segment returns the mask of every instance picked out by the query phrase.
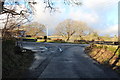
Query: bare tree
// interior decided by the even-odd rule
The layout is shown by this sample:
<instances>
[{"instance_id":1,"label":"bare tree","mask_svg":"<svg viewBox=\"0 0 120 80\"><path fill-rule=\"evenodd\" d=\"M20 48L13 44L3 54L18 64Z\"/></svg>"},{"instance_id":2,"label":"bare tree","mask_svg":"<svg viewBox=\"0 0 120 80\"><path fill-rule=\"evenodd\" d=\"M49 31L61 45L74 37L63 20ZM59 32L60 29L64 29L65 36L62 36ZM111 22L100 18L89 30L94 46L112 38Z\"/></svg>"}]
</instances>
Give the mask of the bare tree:
<instances>
[{"instance_id":1,"label":"bare tree","mask_svg":"<svg viewBox=\"0 0 120 80\"><path fill-rule=\"evenodd\" d=\"M45 9L49 8L51 13L51 11L57 11L56 7L55 7L53 2L55 1L53 0L44 0L45 5L46 3ZM82 4L80 0L61 0L59 1L64 1L62 2L66 5L74 5L81 6ZM56 0L56 2L57 2L57 1Z\"/></svg>"},{"instance_id":2,"label":"bare tree","mask_svg":"<svg viewBox=\"0 0 120 80\"><path fill-rule=\"evenodd\" d=\"M35 12L34 5L38 3L34 0L2 0L1 2L0 0L0 5L1 7L0 12L0 16L5 15L3 16L7 16L8 17L3 17L2 16L1 21L3 21L4 26L2 31L3 35L2 35L3 37L5 33L6 34L7 31L8 33L8 29L7 27L9 26L9 28L12 27L11 29L13 29L13 26L12 25L14 25L14 27L18 27L16 26L20 24L21 26L22 24L23 23L30 22L31 20L29 19L31 19L30 15L31 17L34 13ZM43 0L43 3L46 4L45 9L48 8L51 10L49 11L56 11L56 7L54 6L52 5L54 5L53 0ZM77 5L77 6L81 5L81 2L78 0L63 0L65 5ZM19 24L18 21L15 25L15 23L10 25L8 25L11 20L9 19L14 18L12 19L18 18L14 21L21 20ZM26 22L22 22L23 21L24 21L27 20Z\"/></svg>"},{"instance_id":3,"label":"bare tree","mask_svg":"<svg viewBox=\"0 0 120 80\"><path fill-rule=\"evenodd\" d=\"M2 0L1 2L0 0L0 6L3 6L1 7L2 9L0 12L0 14L9 13L13 15L19 15L24 13L22 12L26 12L33 13L34 11L34 5L37 4L37 1L33 0L8 0L10 1L6 0ZM65 5L78 5L76 6L82 5L81 1L79 0L60 0L63 1ZM46 4L45 9L47 8L51 8L50 9L55 11L55 6L52 5L54 5L53 1L54 2L53 0L43 0L43 3ZM18 13L15 8L17 5L17 7L21 7L21 4L24 5L24 9L23 7ZM11 5L12 5L12 8L8 8L11 6L8 7L8 5L6 7L6 3L7 4Z\"/></svg>"},{"instance_id":4,"label":"bare tree","mask_svg":"<svg viewBox=\"0 0 120 80\"><path fill-rule=\"evenodd\" d=\"M87 35L87 34L90 30L90 29L85 22L79 21L74 21L74 25L76 29L76 31L75 35L79 37L80 37L81 40L83 38L81 37Z\"/></svg>"},{"instance_id":5,"label":"bare tree","mask_svg":"<svg viewBox=\"0 0 120 80\"><path fill-rule=\"evenodd\" d=\"M70 41L68 40L72 37L71 36L75 35L79 35L82 36L85 32L87 29L87 27L85 23L80 21L76 21L69 19L68 19L64 21L59 24L58 25L56 28L56 30L57 34L62 36L66 38L67 38L66 41Z\"/></svg>"},{"instance_id":6,"label":"bare tree","mask_svg":"<svg viewBox=\"0 0 120 80\"><path fill-rule=\"evenodd\" d=\"M8 34L10 38L11 35L12 37L12 32L11 31L15 28L19 26L17 25L22 25L27 22L30 21L27 16L30 16L33 10L29 10L30 8L25 7L26 3L25 5L21 4L20 3L20 2L16 0L10 0L12 1L3 0L5 1L0 1L1 7L2 5L2 10L0 12L0 16L1 16L0 20L2 24L4 24L2 31L2 38L5 38ZM35 3L30 4L29 2L29 6L33 4ZM32 6L31 7L32 9Z\"/></svg>"},{"instance_id":7,"label":"bare tree","mask_svg":"<svg viewBox=\"0 0 120 80\"><path fill-rule=\"evenodd\" d=\"M45 25L35 22L33 22L27 25L22 26L21 28L25 30L26 31L26 35L36 36L40 36L41 34L41 36L45 35L45 31L46 29Z\"/></svg>"},{"instance_id":8,"label":"bare tree","mask_svg":"<svg viewBox=\"0 0 120 80\"><path fill-rule=\"evenodd\" d=\"M117 51L119 52L118 56L114 62L113 61L112 67L115 67L118 62L119 62L120 58L120 47L119 45L114 53L114 57ZM113 58L112 56L111 59Z\"/></svg>"},{"instance_id":9,"label":"bare tree","mask_svg":"<svg viewBox=\"0 0 120 80\"><path fill-rule=\"evenodd\" d=\"M2 0L4 1L0 1L1 6L2 4L2 9L0 13L0 14L4 14L9 13L13 15L24 15L24 13L30 13L30 14L34 12L34 8L33 10L34 7L32 6L36 4L37 3L33 0L30 1L26 0L8 0L10 1L6 0ZM19 6L20 10L19 11L17 10Z\"/></svg>"},{"instance_id":10,"label":"bare tree","mask_svg":"<svg viewBox=\"0 0 120 80\"><path fill-rule=\"evenodd\" d=\"M66 20L58 24L58 26L56 28L57 34L62 36L66 38L68 39L65 41L68 41L72 35L76 32L75 27L74 29L73 25L74 27L73 20L67 19L69 20Z\"/></svg>"},{"instance_id":11,"label":"bare tree","mask_svg":"<svg viewBox=\"0 0 120 80\"><path fill-rule=\"evenodd\" d=\"M12 32L14 28L16 28L20 26L21 25L25 24L27 22L26 18L24 18L20 16L13 16L13 18L11 14L7 14L6 18L7 16L7 20L5 19L4 19L0 22L2 22L3 25L4 23L4 26L2 30L2 37L8 39L6 38L10 38L12 36L13 36ZM9 34L9 37L8 36Z\"/></svg>"}]
</instances>

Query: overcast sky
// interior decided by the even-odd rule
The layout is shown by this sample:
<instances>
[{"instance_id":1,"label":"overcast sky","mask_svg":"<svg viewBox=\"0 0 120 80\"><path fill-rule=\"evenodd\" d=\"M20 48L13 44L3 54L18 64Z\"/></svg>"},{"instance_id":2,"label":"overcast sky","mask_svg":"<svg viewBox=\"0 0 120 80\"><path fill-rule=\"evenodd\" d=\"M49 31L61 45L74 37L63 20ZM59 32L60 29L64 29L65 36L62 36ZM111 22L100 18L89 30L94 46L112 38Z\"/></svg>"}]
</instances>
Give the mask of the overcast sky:
<instances>
[{"instance_id":1,"label":"overcast sky","mask_svg":"<svg viewBox=\"0 0 120 80\"><path fill-rule=\"evenodd\" d=\"M48 27L49 31L49 35L50 34L54 33L55 29L55 28L57 25L57 24L66 19L70 19L82 21L86 22L90 27L94 28L99 31L100 34L107 34L114 35L118 34L118 1L120 0L81 0L81 1L83 5L78 7L79 6L72 6L64 5L62 1L64 0L56 0L55 5L55 6L60 9L59 10L58 12L52 12L51 14L49 10L45 10L44 12L45 3L44 5L43 0L37 0L38 2L38 3L35 7L36 12L34 16L33 17L34 21L36 21L40 23L44 24Z\"/></svg>"}]
</instances>

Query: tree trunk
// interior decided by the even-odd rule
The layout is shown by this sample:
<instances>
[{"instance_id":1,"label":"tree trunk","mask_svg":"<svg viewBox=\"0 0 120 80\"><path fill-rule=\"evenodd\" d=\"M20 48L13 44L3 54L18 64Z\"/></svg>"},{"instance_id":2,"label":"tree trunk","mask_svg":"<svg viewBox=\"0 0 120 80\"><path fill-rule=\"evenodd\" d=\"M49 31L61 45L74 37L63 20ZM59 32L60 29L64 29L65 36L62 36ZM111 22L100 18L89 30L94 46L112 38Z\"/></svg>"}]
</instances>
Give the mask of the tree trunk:
<instances>
[{"instance_id":1,"label":"tree trunk","mask_svg":"<svg viewBox=\"0 0 120 80\"><path fill-rule=\"evenodd\" d=\"M117 63L118 63L120 59L120 55L119 55L112 65L112 67L115 67Z\"/></svg>"},{"instance_id":2,"label":"tree trunk","mask_svg":"<svg viewBox=\"0 0 120 80\"><path fill-rule=\"evenodd\" d=\"M69 41L70 37L68 37L66 41Z\"/></svg>"},{"instance_id":3,"label":"tree trunk","mask_svg":"<svg viewBox=\"0 0 120 80\"><path fill-rule=\"evenodd\" d=\"M102 44L102 48L99 49L93 57L95 57L99 54L103 47L103 46Z\"/></svg>"},{"instance_id":4,"label":"tree trunk","mask_svg":"<svg viewBox=\"0 0 120 80\"><path fill-rule=\"evenodd\" d=\"M114 53L112 57L108 59L108 63L109 63L111 59L115 56L116 52L119 50L120 46L118 46Z\"/></svg>"},{"instance_id":5,"label":"tree trunk","mask_svg":"<svg viewBox=\"0 0 120 80\"><path fill-rule=\"evenodd\" d=\"M118 62L119 62L120 58L120 53L117 58L112 65L112 67L115 67ZM117 49L118 51L120 47L119 45ZM120 51L119 51L119 52L120 52Z\"/></svg>"}]
</instances>

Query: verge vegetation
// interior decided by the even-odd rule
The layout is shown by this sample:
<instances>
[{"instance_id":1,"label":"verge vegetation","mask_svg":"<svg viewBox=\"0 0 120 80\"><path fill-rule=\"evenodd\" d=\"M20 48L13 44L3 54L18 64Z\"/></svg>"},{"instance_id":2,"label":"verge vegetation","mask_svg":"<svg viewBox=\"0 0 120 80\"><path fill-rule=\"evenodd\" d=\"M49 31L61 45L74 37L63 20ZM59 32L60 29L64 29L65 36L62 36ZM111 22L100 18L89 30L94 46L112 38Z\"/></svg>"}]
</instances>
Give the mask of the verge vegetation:
<instances>
[{"instance_id":1,"label":"verge vegetation","mask_svg":"<svg viewBox=\"0 0 120 80\"><path fill-rule=\"evenodd\" d=\"M22 52L22 49L18 48L20 47L15 46L15 40L3 40L2 43L2 76L3 80L5 78L19 78L22 73L29 67L33 60L33 52L29 50L26 50L26 52Z\"/></svg>"},{"instance_id":2,"label":"verge vegetation","mask_svg":"<svg viewBox=\"0 0 120 80\"><path fill-rule=\"evenodd\" d=\"M112 68L112 69L116 71L120 74L120 48L118 48L118 46L109 45L91 44L90 46L86 47L85 51L88 55L99 63Z\"/></svg>"}]
</instances>

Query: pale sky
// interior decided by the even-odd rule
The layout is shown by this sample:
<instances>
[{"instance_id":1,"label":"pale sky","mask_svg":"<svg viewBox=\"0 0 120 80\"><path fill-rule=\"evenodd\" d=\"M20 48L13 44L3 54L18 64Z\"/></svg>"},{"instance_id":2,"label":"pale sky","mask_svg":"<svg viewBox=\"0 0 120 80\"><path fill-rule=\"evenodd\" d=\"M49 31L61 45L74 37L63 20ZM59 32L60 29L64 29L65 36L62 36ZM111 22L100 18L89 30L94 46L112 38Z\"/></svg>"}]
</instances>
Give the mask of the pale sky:
<instances>
[{"instance_id":1,"label":"pale sky","mask_svg":"<svg viewBox=\"0 0 120 80\"><path fill-rule=\"evenodd\" d=\"M109 34L114 35L118 34L118 1L120 0L82 0L80 1L84 4L83 5L78 7L79 6L72 6L64 5L62 2L62 0L55 0L57 1L53 0L55 1L55 6L59 8L59 11L57 12L53 12L51 13L47 10L46 9L44 13L44 8L45 6L42 1L43 0L37 0L39 1L35 8L36 9L36 13L34 17L33 17L35 22L36 21L40 23L44 24L48 27L49 31L49 35L50 34L54 33L55 29L55 28L57 25L58 24L62 21L66 19L70 19L82 21L86 22L90 27L94 28L99 31L100 34Z\"/></svg>"},{"instance_id":2,"label":"pale sky","mask_svg":"<svg viewBox=\"0 0 120 80\"><path fill-rule=\"evenodd\" d=\"M79 0L81 1L83 5L81 6L69 6L64 4L63 1L64 0L54 0L54 4L56 5L54 5L58 10L59 11L49 13L51 12L48 10L44 10L45 6L46 5L42 2L45 0L35 0L38 2L35 6L35 10L36 10L34 15L29 18L33 21L35 21L39 23L44 24L47 28L48 26L49 35L53 34L55 30L55 27L61 22L67 19L70 19L82 21L86 22L88 25L89 26L97 30L101 35L108 34L113 35L117 35L118 33L118 1L120 0ZM21 1L23 0L19 0Z\"/></svg>"}]
</instances>

